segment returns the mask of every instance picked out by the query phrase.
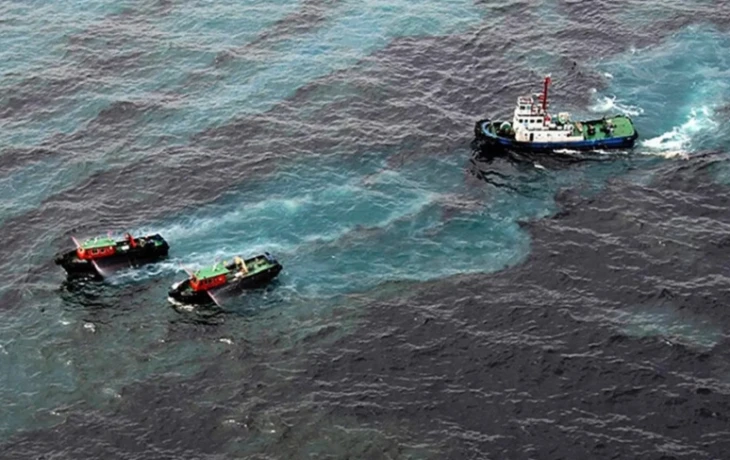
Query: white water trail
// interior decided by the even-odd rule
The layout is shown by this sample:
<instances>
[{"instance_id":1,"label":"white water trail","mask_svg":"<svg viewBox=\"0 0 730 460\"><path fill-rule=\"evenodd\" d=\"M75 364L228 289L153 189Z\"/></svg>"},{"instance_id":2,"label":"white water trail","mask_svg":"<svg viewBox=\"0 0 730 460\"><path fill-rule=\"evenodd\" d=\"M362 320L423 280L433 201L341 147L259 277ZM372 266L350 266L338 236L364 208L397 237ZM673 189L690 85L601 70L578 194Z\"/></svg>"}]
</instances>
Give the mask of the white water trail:
<instances>
[{"instance_id":1,"label":"white water trail","mask_svg":"<svg viewBox=\"0 0 730 460\"><path fill-rule=\"evenodd\" d=\"M626 104L617 100L616 96L604 96L597 99L597 100L590 108L591 111L595 113L618 112L633 117L642 115L645 111L640 107Z\"/></svg>"},{"instance_id":2,"label":"white water trail","mask_svg":"<svg viewBox=\"0 0 730 460\"><path fill-rule=\"evenodd\" d=\"M677 158L682 159L687 159L689 155L687 151L694 137L698 134L709 129L717 128L717 122L713 121L712 111L708 106L703 106L699 108L691 110L686 122L679 126L675 126L670 130L658 136L640 142L640 145L646 149L643 154L663 157L669 159Z\"/></svg>"}]
</instances>

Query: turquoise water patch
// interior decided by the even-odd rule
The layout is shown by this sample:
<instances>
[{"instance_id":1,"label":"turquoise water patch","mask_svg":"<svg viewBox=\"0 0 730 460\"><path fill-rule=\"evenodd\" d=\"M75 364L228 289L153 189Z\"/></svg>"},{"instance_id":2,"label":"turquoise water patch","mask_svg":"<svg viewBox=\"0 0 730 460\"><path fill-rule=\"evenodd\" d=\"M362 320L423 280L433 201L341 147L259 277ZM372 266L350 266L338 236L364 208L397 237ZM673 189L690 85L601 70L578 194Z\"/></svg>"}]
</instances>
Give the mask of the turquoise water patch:
<instances>
[{"instance_id":1,"label":"turquoise water patch","mask_svg":"<svg viewBox=\"0 0 730 460\"><path fill-rule=\"evenodd\" d=\"M378 283L395 279L427 280L465 272L498 270L521 260L528 251L529 239L515 221L513 195L497 192L488 198L482 188L464 181L463 156L457 155L447 158L425 160L400 169L389 169L378 159L349 160L347 169L341 161L312 161L282 169L252 189L231 193L223 200L175 221L139 231L159 231L171 243L172 253L193 268L238 254L246 255L269 251L277 255L286 268L281 276L282 288L313 296L345 293L368 288ZM548 211L543 200L521 200L520 216L542 215Z\"/></svg>"},{"instance_id":2,"label":"turquoise water patch","mask_svg":"<svg viewBox=\"0 0 730 460\"><path fill-rule=\"evenodd\" d=\"M730 36L708 27L690 26L660 45L642 49L634 49L629 55L623 55L600 62L597 67L608 75L610 82L609 91L596 94L595 112L609 112L622 111L633 115L641 137L638 144L640 152L668 156L699 150L728 147L728 131L718 119L716 111L730 102L730 56L727 51L730 44Z\"/></svg>"},{"instance_id":3,"label":"turquoise water patch","mask_svg":"<svg viewBox=\"0 0 730 460\"><path fill-rule=\"evenodd\" d=\"M0 312L0 365L7 370L0 375L0 401L4 408L4 416L0 420L0 433L6 434L30 427L37 429L63 422L67 411L86 405L93 407L107 407L122 398L123 387L137 381L143 381L152 375L189 376L199 370L204 357L219 351L222 345L214 341L190 341L168 344L168 321L172 312L155 300L150 301L139 295L133 304L124 309L115 291L120 287L90 286L85 293L71 294L47 283L33 286L34 291L21 308Z\"/></svg>"},{"instance_id":4,"label":"turquoise water patch","mask_svg":"<svg viewBox=\"0 0 730 460\"><path fill-rule=\"evenodd\" d=\"M0 6L0 17L4 23L0 30L3 46L0 50L0 81L3 86L19 82L33 74L40 68L53 65L62 59L65 53L65 40L68 36L109 15L119 13L136 2L129 1L92 0L81 2L63 2L49 0L7 1Z\"/></svg>"},{"instance_id":5,"label":"turquoise water patch","mask_svg":"<svg viewBox=\"0 0 730 460\"><path fill-rule=\"evenodd\" d=\"M142 17L107 19L100 17L97 23L85 24L93 33L84 35L83 52L70 55L82 69L85 59L99 55L109 57L144 49L143 54L131 61L130 68L83 84L83 88L69 96L56 99L43 111L37 111L6 124L0 139L5 144L19 147L37 145L55 134L79 132L103 110L118 101L150 101L157 106L146 113L134 129L134 145L121 147L118 142L96 134L84 138L95 142L92 155L84 160L96 162L88 168L74 169L76 181L82 180L90 174L157 152L151 147L164 138L166 143L183 144L189 136L214 125L222 124L240 114L267 110L313 80L350 65L399 36L441 34L460 30L480 21L479 10L468 1L457 5L427 4L405 1L368 5L352 2L336 5L323 25L299 37L277 40L268 49L215 66L215 54L230 47L243 46L277 20L297 10L298 4L279 2L235 7L227 6L193 5L189 8L177 8L149 23ZM4 218L28 209L71 185L65 179L36 187L29 184L19 196L25 197L23 203L11 204L3 212ZM121 7L110 7L108 12L101 3L93 11L110 13L121 11ZM29 173L17 172L20 177L33 176L39 167L34 165ZM193 21L195 11L206 11L199 22ZM56 39L65 43L63 38L80 29L69 29L65 35ZM107 44L107 39L114 39L112 49ZM48 169L56 168L59 164L49 163ZM105 21L109 21L110 31L104 28ZM219 43L222 34L230 38Z\"/></svg>"},{"instance_id":6,"label":"turquoise water patch","mask_svg":"<svg viewBox=\"0 0 730 460\"><path fill-rule=\"evenodd\" d=\"M179 5L172 5L169 12L155 22L157 29L164 33L172 40L181 45L194 48L211 50L215 52L224 51L237 47L254 39L273 24L300 9L302 5L301 1L283 0L274 0L258 1L246 0L227 4L223 2L189 1Z\"/></svg>"},{"instance_id":7,"label":"turquoise water patch","mask_svg":"<svg viewBox=\"0 0 730 460\"><path fill-rule=\"evenodd\" d=\"M656 30L657 24L666 21L670 23L680 18L690 17L701 12L707 13L715 10L716 0L695 0L691 2L686 2L679 0L645 1L639 0L625 4L616 4L622 6L616 9L621 21L639 30L642 30L649 34Z\"/></svg>"},{"instance_id":8,"label":"turquoise water patch","mask_svg":"<svg viewBox=\"0 0 730 460\"><path fill-rule=\"evenodd\" d=\"M675 309L670 308L639 310L622 315L618 319L621 329L625 334L636 337L661 337L670 342L697 348L712 348L723 340L724 336L722 328L712 323L709 319L686 315Z\"/></svg>"},{"instance_id":9,"label":"turquoise water patch","mask_svg":"<svg viewBox=\"0 0 730 460\"><path fill-rule=\"evenodd\" d=\"M53 179L53 173L64 175L58 168L60 162L56 160L47 160L43 162L37 162L18 171L13 171L9 174L0 178L0 196L5 197L0 204L0 223L10 217L30 210L39 205L43 197L48 195L49 178ZM67 175L70 180L66 185L72 184L77 178Z\"/></svg>"},{"instance_id":10,"label":"turquoise water patch","mask_svg":"<svg viewBox=\"0 0 730 460\"><path fill-rule=\"evenodd\" d=\"M178 261L195 268L240 254L251 255L265 251L273 252L285 266L277 290L309 296L327 296L366 290L380 283L395 280L423 281L464 273L497 271L522 261L529 251L529 236L517 223L521 220L542 217L554 211L553 193L558 187L580 184L597 187L609 176L623 171L623 163L580 169L569 174L535 169L526 174L524 183L517 183L520 193L478 182L464 171L467 153L463 151L447 157L419 159L397 168L387 168L387 161L376 155L336 161L323 159L296 162L241 190L233 190L224 197L200 210L167 222L137 230L143 233L159 232L171 243L171 259L167 269L181 273Z\"/></svg>"},{"instance_id":11,"label":"turquoise water patch","mask_svg":"<svg viewBox=\"0 0 730 460\"><path fill-rule=\"evenodd\" d=\"M265 47L237 51L242 54L223 64L220 68L228 73L205 92L187 95L189 107L196 112L184 117L186 130L201 130L210 125L221 124L242 113L255 113L267 110L278 102L291 96L299 88L316 79L350 66L369 54L385 46L397 37L426 35L430 36L462 31L478 23L481 18L481 11L470 2L459 2L447 5L440 2L416 2L409 0L364 3L355 1L343 2L332 7L331 15L313 30L304 34L274 40Z\"/></svg>"}]
</instances>

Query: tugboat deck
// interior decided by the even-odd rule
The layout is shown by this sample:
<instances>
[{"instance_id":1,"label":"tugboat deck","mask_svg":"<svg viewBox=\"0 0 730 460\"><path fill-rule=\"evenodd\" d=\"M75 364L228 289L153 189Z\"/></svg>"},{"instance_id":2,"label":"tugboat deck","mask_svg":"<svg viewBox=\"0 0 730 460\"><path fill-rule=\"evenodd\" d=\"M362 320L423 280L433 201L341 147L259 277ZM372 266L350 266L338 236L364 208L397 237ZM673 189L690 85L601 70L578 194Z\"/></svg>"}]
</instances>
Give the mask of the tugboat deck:
<instances>
[{"instance_id":1,"label":"tugboat deck","mask_svg":"<svg viewBox=\"0 0 730 460\"><path fill-rule=\"evenodd\" d=\"M216 276L224 274L228 274L228 269L222 264L216 264L216 265L208 267L203 268L195 272L195 276L199 279L205 279L212 278Z\"/></svg>"},{"instance_id":2,"label":"tugboat deck","mask_svg":"<svg viewBox=\"0 0 730 460\"><path fill-rule=\"evenodd\" d=\"M600 140L617 137L629 137L634 135L635 129L633 124L630 119L622 116L607 118L606 121L610 121L613 126L613 131L610 135L602 129L603 121L599 120L592 121L582 124L581 131L585 138L585 140ZM588 125L592 125L596 128L593 134L588 134Z\"/></svg>"},{"instance_id":3,"label":"tugboat deck","mask_svg":"<svg viewBox=\"0 0 730 460\"><path fill-rule=\"evenodd\" d=\"M622 116L608 117L610 118L580 122L572 122L573 129L572 136L578 136L582 135L586 141L598 141L613 138L632 137L635 133L635 129L633 124L629 118ZM499 123L491 123L488 128L489 132L496 136L505 137L505 134L499 132ZM613 127L612 133L607 133L603 128L606 122L610 122ZM594 128L593 133L589 133L589 125ZM515 136L508 136L512 138Z\"/></svg>"},{"instance_id":4,"label":"tugboat deck","mask_svg":"<svg viewBox=\"0 0 730 460\"><path fill-rule=\"evenodd\" d=\"M270 262L264 257L258 257L254 259L246 261L247 266L249 275L253 275L270 268L275 264Z\"/></svg>"}]
</instances>

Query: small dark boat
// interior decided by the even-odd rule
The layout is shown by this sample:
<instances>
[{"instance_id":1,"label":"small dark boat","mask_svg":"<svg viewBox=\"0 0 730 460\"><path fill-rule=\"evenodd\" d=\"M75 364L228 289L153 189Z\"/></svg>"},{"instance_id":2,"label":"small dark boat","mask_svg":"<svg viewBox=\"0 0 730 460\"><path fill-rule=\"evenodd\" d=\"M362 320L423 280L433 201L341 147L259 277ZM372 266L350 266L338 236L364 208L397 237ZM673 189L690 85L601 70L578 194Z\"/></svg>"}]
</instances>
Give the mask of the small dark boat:
<instances>
[{"instance_id":1,"label":"small dark boat","mask_svg":"<svg viewBox=\"0 0 730 460\"><path fill-rule=\"evenodd\" d=\"M568 112L562 112L553 118L548 112L548 88L551 82L550 77L545 77L543 93L534 97L528 96L519 97L512 119L498 121L487 119L479 120L475 127L475 138L481 150L506 150L550 153L562 150L574 150L579 151L613 149L628 149L634 146L638 133L631 119L625 115L616 115L600 119L584 121L572 121Z\"/></svg>"},{"instance_id":2,"label":"small dark boat","mask_svg":"<svg viewBox=\"0 0 730 460\"><path fill-rule=\"evenodd\" d=\"M235 257L233 262L229 263L225 262L201 269L193 273L189 272L190 278L174 284L169 292L168 300L173 303L202 305L212 303L218 303L210 291L213 289L227 287L234 289L250 289L264 286L277 276L283 267L272 255L267 252L261 255L244 260L239 257Z\"/></svg>"},{"instance_id":3,"label":"small dark boat","mask_svg":"<svg viewBox=\"0 0 730 460\"><path fill-rule=\"evenodd\" d=\"M168 256L169 244L158 234L134 238L128 232L120 242L108 237L99 237L87 240L80 244L74 239L77 249L58 254L55 259L55 263L62 266L69 275L89 275L101 277L100 264L104 266L130 266L134 267L158 261Z\"/></svg>"}]
</instances>

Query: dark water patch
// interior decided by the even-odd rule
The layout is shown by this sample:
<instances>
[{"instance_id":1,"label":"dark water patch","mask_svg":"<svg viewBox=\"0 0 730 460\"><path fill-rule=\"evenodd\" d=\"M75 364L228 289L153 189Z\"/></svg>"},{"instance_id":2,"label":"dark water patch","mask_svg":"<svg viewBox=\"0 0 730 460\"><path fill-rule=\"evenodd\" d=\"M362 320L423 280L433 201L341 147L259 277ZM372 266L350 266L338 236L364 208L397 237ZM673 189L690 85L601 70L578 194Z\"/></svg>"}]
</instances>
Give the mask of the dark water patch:
<instances>
[{"instance_id":1,"label":"dark water patch","mask_svg":"<svg viewBox=\"0 0 730 460\"><path fill-rule=\"evenodd\" d=\"M470 119L465 116L454 119L465 109L462 103L468 99L463 85L469 78L454 77L453 58L459 45L455 38L438 39L403 39L388 48L388 53L367 59L357 70L339 72L298 90L292 98L276 107L263 118L236 120L225 126L204 131L195 140L227 153L243 142L256 142L257 138L275 136L276 141L288 143L299 149L320 151L335 148L356 153L366 149L372 150L399 146L415 154L446 152L464 144L463 140L454 138L456 133L465 131L462 122ZM349 89L349 94L333 102L318 102L319 94L329 94L326 89L333 86ZM440 57L448 54L451 58L451 66ZM443 49L433 49L440 39ZM482 75L480 80L488 80L488 76ZM470 60L475 63L477 58L471 56Z\"/></svg>"},{"instance_id":2,"label":"dark water patch","mask_svg":"<svg viewBox=\"0 0 730 460\"><path fill-rule=\"evenodd\" d=\"M50 117L54 111L43 112L50 106L79 91L84 80L83 76L69 74L69 69L63 69L58 72L59 75L45 74L32 76L22 81L17 85L0 89L0 119L18 122L23 120L30 116L43 116Z\"/></svg>"},{"instance_id":3,"label":"dark water patch","mask_svg":"<svg viewBox=\"0 0 730 460\"><path fill-rule=\"evenodd\" d=\"M285 39L293 39L300 35L311 32L324 23L327 19L332 9L337 7L341 2L341 0L306 0L301 2L297 11L290 14L272 24L253 41L244 48L246 49L259 47Z\"/></svg>"},{"instance_id":4,"label":"dark water patch","mask_svg":"<svg viewBox=\"0 0 730 460\"><path fill-rule=\"evenodd\" d=\"M3 446L5 458L40 455L68 445L79 459L99 454L101 446L116 446L116 454L132 457L144 446L154 452L251 456L316 449L324 439L342 439L343 454L360 455L363 451L378 457L383 451L395 458L414 458L413 445L423 457L474 458L497 454L511 458L597 458L632 457L720 458L729 446L723 434L730 414L730 356L722 334L712 343L701 343L696 336L679 337L660 327L643 336L627 326L641 311L681 312L679 321L709 317L707 328L728 329L730 317L722 306L730 276L699 289L690 283L725 272L727 255L715 245L729 223L724 210L730 191L707 180L706 165L727 160L727 155L710 155L660 166L653 182L646 185L616 180L590 198L566 190L557 196L561 209L554 217L527 224L533 238L533 251L525 263L493 275L462 276L424 284L398 283L375 290L388 295L375 300L367 293L360 294L359 326L342 338L336 323L353 314L352 310L309 318L310 332L296 340L274 331L278 315L268 313L254 322L228 315L224 325L211 326L176 320L169 327L170 342L216 338L241 328L246 342L237 340L191 379L160 378L126 387L113 414L72 412L68 422L51 429L24 433ZM364 440L353 435L333 438L333 424L364 434ZM304 322L304 316L289 324L292 333Z\"/></svg>"},{"instance_id":5,"label":"dark water patch","mask_svg":"<svg viewBox=\"0 0 730 460\"><path fill-rule=\"evenodd\" d=\"M306 316L289 325L290 332L300 337L294 340L266 327L275 325L279 320L274 316L263 319L264 327L238 322L226 328L175 320L170 323L168 336L160 343L180 344L215 339L230 333L238 334L235 338L222 344L220 353L207 361L204 370L190 379L166 376L126 386L112 405L114 419L107 425L103 411L91 411L81 408L66 411L66 422L51 428L53 434L46 436L42 430L22 434L3 447L4 458L19 458L30 455L47 455L52 452L62 456L73 454L74 458L93 458L108 452L128 458L149 458L149 452L159 452L165 455L190 454L193 459L215 454L217 458L263 458L267 455L280 456L303 449L328 455L361 457L362 452L377 459L384 452L394 458L425 458L411 455L418 447L399 445L386 433L360 430L354 420L334 420L286 389L294 374L301 372L296 361L299 346L314 346L331 341L341 328L335 323L328 325L321 322L314 327L302 324ZM312 331L302 336L298 330L303 326ZM337 321L335 311L329 321ZM157 344L150 351L167 345ZM61 439L69 441L61 447Z\"/></svg>"},{"instance_id":6,"label":"dark water patch","mask_svg":"<svg viewBox=\"0 0 730 460\"><path fill-rule=\"evenodd\" d=\"M110 409L75 407L64 412L67 421L53 428L22 433L0 448L1 458L67 457L72 458L250 458L311 456L350 458L560 458L719 458L726 450L728 376L726 293L727 289L727 188L712 184L713 173L728 162L724 155L707 155L680 164L619 159L630 179L610 181L601 194L567 189L556 196L561 209L553 218L523 225L532 233L534 252L526 263L495 275L457 277L431 283L395 282L356 295L359 305L339 314L319 309L320 301L283 302L260 312L247 312L245 302L205 323L173 312L163 301L170 277L138 285L61 293L61 310L97 324L100 333L111 335L171 315L164 339L145 350L150 360L191 343L214 343L217 351L194 359L206 369L187 379L172 374L195 364L157 368L153 378L126 386ZM280 165L308 157L337 155L343 169L356 167L363 156L377 151L390 169L404 168L423 157L456 154L470 141L475 118L511 109L515 95L531 90L545 69L558 63L556 97L585 109L589 88L596 87L591 46L604 56L651 38L623 29L614 43L605 31L621 21L589 19L601 31L555 26L543 37L536 26L515 13L494 29L487 26L455 37L398 40L352 68L317 80L265 114L241 117L224 126L203 131L184 147L155 146L46 199L40 208L4 223L7 249L0 257L16 270L8 276L31 285L58 269L44 260L54 247L66 246L69 234L106 232L190 211L222 198L228 190L262 180ZM72 137L57 140L67 151L90 155L97 146L108 149L146 131L141 121L156 108L125 97ZM536 194L550 177L528 162L499 158L464 173L467 181L487 181L518 196ZM457 219L489 199L492 186L485 192L451 194L435 200L444 220ZM102 335L96 343L85 337L74 342L78 355L101 356ZM577 174L599 165L580 162L547 166ZM654 180L646 185L632 183L642 168L659 168ZM26 305L22 288L8 291L2 305ZM341 238L344 243L379 230L362 227ZM80 40L80 60L103 43ZM518 2L512 11L534 19L529 2ZM110 75L130 68L91 60ZM154 305L126 324L119 323L147 304ZM122 337L126 344L146 336L140 333ZM23 153L47 159L47 151ZM133 42L113 42L115 51ZM550 58L537 65L540 52ZM318 27L316 15L305 20Z\"/></svg>"},{"instance_id":7,"label":"dark water patch","mask_svg":"<svg viewBox=\"0 0 730 460\"><path fill-rule=\"evenodd\" d=\"M79 33L68 37L66 56L60 62L41 72L30 76L17 84L0 90L0 118L15 122L44 120L58 115L63 110L69 110L68 99L83 90L96 90L111 83L111 78L128 75L142 69L151 63L153 55L142 46L162 38L146 25L150 14L156 8L145 8L145 15L131 9L115 14Z\"/></svg>"},{"instance_id":8,"label":"dark water patch","mask_svg":"<svg viewBox=\"0 0 730 460\"><path fill-rule=\"evenodd\" d=\"M0 155L0 174L10 174L17 170L22 174L22 168L31 163L51 160L61 162L77 162L82 159L95 161L109 151L127 150L127 155L133 155L134 144L132 139L140 129L146 115L155 111L160 111L176 103L175 96L159 95L145 100L121 100L113 101L95 114L91 110L89 120L69 134L53 132L37 147L15 148L5 149Z\"/></svg>"},{"instance_id":9,"label":"dark water patch","mask_svg":"<svg viewBox=\"0 0 730 460\"><path fill-rule=\"evenodd\" d=\"M94 412L76 413L68 417L60 429L47 434L47 439L43 440L29 438L4 448L3 457L9 459L46 458L42 455L52 455L61 458L110 458L167 459L171 458L190 459L221 458L200 450L200 446L204 446L206 441L215 442L215 429L203 429L212 425L220 410L213 408L206 414L196 414L191 419L176 416L177 410L158 411L151 415L147 410L148 422L144 425L136 425L119 414L112 423L104 423L103 429L99 430L104 417ZM60 447L65 445L64 439L88 436L94 433L100 437L99 441L80 449L82 445ZM150 451L150 446L165 437L164 433L183 432L187 441L163 442ZM190 404L194 405L194 400L190 399ZM143 409L139 407L130 410Z\"/></svg>"},{"instance_id":10,"label":"dark water patch","mask_svg":"<svg viewBox=\"0 0 730 460\"><path fill-rule=\"evenodd\" d=\"M101 111L94 120L93 123L101 125L112 125L116 128L120 125L127 124L130 120L134 120L139 117L141 113L144 113L145 108L142 104L129 101L117 101Z\"/></svg>"},{"instance_id":11,"label":"dark water patch","mask_svg":"<svg viewBox=\"0 0 730 460\"><path fill-rule=\"evenodd\" d=\"M628 51L630 47L640 48L658 43L673 33L694 22L705 22L696 15L701 15L704 8L693 5L690 12L677 3L632 1L621 3L617 3L604 0L599 0L593 3L583 2L558 2L558 11L578 27L575 32L567 31L560 32L581 34L588 44L597 46L594 50L599 57L611 49L620 48L622 52ZM644 15L645 24L638 29L636 23L638 14Z\"/></svg>"},{"instance_id":12,"label":"dark water patch","mask_svg":"<svg viewBox=\"0 0 730 460\"><path fill-rule=\"evenodd\" d=\"M131 10L126 10L120 13L112 15L82 31L68 38L66 55L64 59L72 61L78 66L79 71L83 71L91 78L90 83L106 77L119 77L144 66L145 61L152 56L151 51L142 46L145 41L151 44L154 40L162 37L155 33L145 18L137 15Z\"/></svg>"},{"instance_id":13,"label":"dark water patch","mask_svg":"<svg viewBox=\"0 0 730 460\"><path fill-rule=\"evenodd\" d=\"M60 285L58 291L61 301L61 308L71 311L81 309L85 317L95 322L102 321L108 322L115 316L124 316L129 311L138 307L141 298L145 298L152 291L156 291L163 281L159 280L133 283L123 286L115 285L98 279L96 280L64 280Z\"/></svg>"},{"instance_id":14,"label":"dark water patch","mask_svg":"<svg viewBox=\"0 0 730 460\"><path fill-rule=\"evenodd\" d=\"M0 156L0 175L8 174L11 170L22 164L27 164L36 161L42 161L46 159L54 157L60 153L49 148L41 147L32 147L30 148L7 148Z\"/></svg>"},{"instance_id":15,"label":"dark water patch","mask_svg":"<svg viewBox=\"0 0 730 460\"><path fill-rule=\"evenodd\" d=\"M511 458L551 458L555 456L603 458L670 453L680 458L716 458L728 444L719 438L729 406L720 398L709 400L703 382L708 381L727 394L729 363L723 340L705 352L690 340L683 343L657 336L639 338L620 332L609 320L612 311L625 311L628 307L672 309L671 303L679 299L688 316L710 316L712 324L727 330L730 318L720 305L727 291L726 281L703 293L681 285L689 272L694 280L725 271L726 254L711 254L709 234L692 228L693 217L685 225L663 226L663 215L702 216L724 226L728 223L722 206L729 190L705 182L703 186L687 183L708 159L696 159L691 168L669 166L651 187L610 184L607 191L593 199L561 197L563 211L553 218L531 224L534 251L524 265L490 277L473 276L420 288L415 295L372 307L361 331L324 354L318 353L307 375L317 384L310 390L325 409L354 416L367 426L376 427L387 420L407 420L409 429L426 435L435 446L447 438L445 454L452 458L468 458L498 452ZM679 240L686 243L655 254L652 242ZM377 407L368 403L366 387L378 385ZM669 301L662 290L667 286L674 293ZM541 452L532 450L529 445L541 445ZM654 291L656 295L645 297L640 293ZM360 397L353 402L352 391Z\"/></svg>"}]
</instances>

